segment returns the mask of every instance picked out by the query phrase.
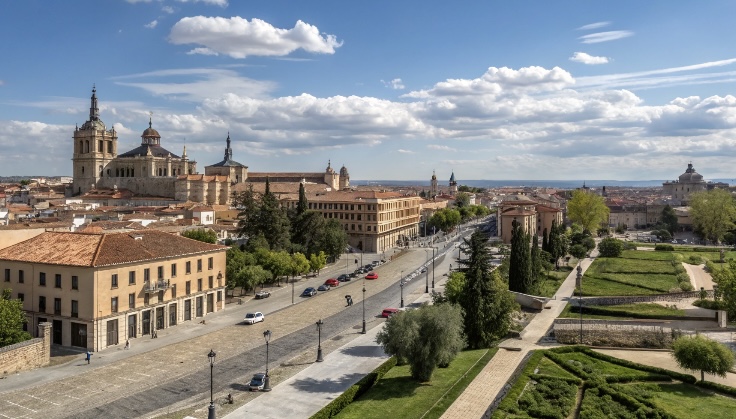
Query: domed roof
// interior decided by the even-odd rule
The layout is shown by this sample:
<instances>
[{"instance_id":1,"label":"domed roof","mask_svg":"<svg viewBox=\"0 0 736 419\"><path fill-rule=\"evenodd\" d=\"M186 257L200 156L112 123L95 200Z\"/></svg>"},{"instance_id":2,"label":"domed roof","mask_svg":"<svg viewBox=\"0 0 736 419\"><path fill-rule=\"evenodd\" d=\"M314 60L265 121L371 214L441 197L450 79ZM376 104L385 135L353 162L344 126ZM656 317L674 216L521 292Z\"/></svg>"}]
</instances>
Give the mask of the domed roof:
<instances>
[{"instance_id":1,"label":"domed roof","mask_svg":"<svg viewBox=\"0 0 736 419\"><path fill-rule=\"evenodd\" d=\"M143 138L158 138L160 139L161 137L157 130L153 129L152 126L152 122L150 118L149 121L149 127L145 130L141 136Z\"/></svg>"},{"instance_id":2,"label":"domed roof","mask_svg":"<svg viewBox=\"0 0 736 419\"><path fill-rule=\"evenodd\" d=\"M688 183L699 182L703 182L703 176L696 172L692 164L690 162L685 172L679 176L679 181Z\"/></svg>"},{"instance_id":3,"label":"domed roof","mask_svg":"<svg viewBox=\"0 0 736 419\"><path fill-rule=\"evenodd\" d=\"M347 168L343 165L341 169L340 170L340 176L349 176Z\"/></svg>"}]
</instances>

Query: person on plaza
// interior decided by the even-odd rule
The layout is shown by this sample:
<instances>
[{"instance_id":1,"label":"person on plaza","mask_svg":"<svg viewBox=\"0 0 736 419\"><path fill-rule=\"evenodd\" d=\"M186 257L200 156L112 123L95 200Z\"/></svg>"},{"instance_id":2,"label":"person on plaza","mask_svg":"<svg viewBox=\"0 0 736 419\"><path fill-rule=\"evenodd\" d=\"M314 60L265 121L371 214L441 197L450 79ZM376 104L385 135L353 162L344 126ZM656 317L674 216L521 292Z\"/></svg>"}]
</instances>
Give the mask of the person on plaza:
<instances>
[{"instance_id":1,"label":"person on plaza","mask_svg":"<svg viewBox=\"0 0 736 419\"><path fill-rule=\"evenodd\" d=\"M126 350L130 348L130 341L128 340L126 340L126 343L124 349Z\"/></svg>"},{"instance_id":2,"label":"person on plaza","mask_svg":"<svg viewBox=\"0 0 736 419\"><path fill-rule=\"evenodd\" d=\"M86 360L89 365L90 363L90 362L92 354L88 349L86 352Z\"/></svg>"}]
</instances>

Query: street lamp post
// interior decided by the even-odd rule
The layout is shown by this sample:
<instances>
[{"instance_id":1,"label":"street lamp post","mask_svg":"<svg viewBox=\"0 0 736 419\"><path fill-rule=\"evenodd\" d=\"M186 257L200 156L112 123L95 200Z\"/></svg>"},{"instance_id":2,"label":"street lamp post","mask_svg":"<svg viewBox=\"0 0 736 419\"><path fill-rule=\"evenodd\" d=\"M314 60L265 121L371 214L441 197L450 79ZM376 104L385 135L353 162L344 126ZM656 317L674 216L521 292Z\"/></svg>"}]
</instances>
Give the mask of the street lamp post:
<instances>
[{"instance_id":1,"label":"street lamp post","mask_svg":"<svg viewBox=\"0 0 736 419\"><path fill-rule=\"evenodd\" d=\"M262 333L266 342L266 370L264 382L264 386L263 391L267 392L271 390L270 384L269 369L269 343L271 336L271 330L267 330Z\"/></svg>"},{"instance_id":2,"label":"street lamp post","mask_svg":"<svg viewBox=\"0 0 736 419\"><path fill-rule=\"evenodd\" d=\"M405 308L404 307L403 288L405 284L403 278L403 270L402 273L402 278L399 285L400 285L400 307L403 308Z\"/></svg>"},{"instance_id":3,"label":"street lamp post","mask_svg":"<svg viewBox=\"0 0 736 419\"><path fill-rule=\"evenodd\" d=\"M363 295L362 306L363 315L362 328L361 334L366 334L366 329L365 308L365 296L366 294L365 281L364 279L362 290Z\"/></svg>"},{"instance_id":4,"label":"street lamp post","mask_svg":"<svg viewBox=\"0 0 736 419\"><path fill-rule=\"evenodd\" d=\"M432 250L433 254L432 267L432 273L433 277L432 284L432 288L434 291L435 285L435 253L436 249L433 245Z\"/></svg>"},{"instance_id":5,"label":"street lamp post","mask_svg":"<svg viewBox=\"0 0 736 419\"><path fill-rule=\"evenodd\" d=\"M318 334L318 344L317 357L316 362L322 362L323 360L323 355L321 345L321 328L324 323L320 318L316 323Z\"/></svg>"},{"instance_id":6,"label":"street lamp post","mask_svg":"<svg viewBox=\"0 0 736 419\"><path fill-rule=\"evenodd\" d=\"M213 397L213 370L216 354L211 348L211 350L208 355L208 357L210 364L211 369L210 392L211 399L208 411L208 419L214 419L216 418L214 402Z\"/></svg>"},{"instance_id":7,"label":"street lamp post","mask_svg":"<svg viewBox=\"0 0 736 419\"><path fill-rule=\"evenodd\" d=\"M424 277L424 292L428 294L429 294L429 270L427 266L428 264L429 266L429 249L424 249L424 253L427 257L427 262L425 262L424 266L425 266L424 270L426 274Z\"/></svg>"},{"instance_id":8,"label":"street lamp post","mask_svg":"<svg viewBox=\"0 0 736 419\"><path fill-rule=\"evenodd\" d=\"M578 288L578 298L580 317L580 332L579 341L582 346L583 342L583 323L582 300L582 268L579 263L576 269L577 270L576 279L576 284Z\"/></svg>"}]
</instances>

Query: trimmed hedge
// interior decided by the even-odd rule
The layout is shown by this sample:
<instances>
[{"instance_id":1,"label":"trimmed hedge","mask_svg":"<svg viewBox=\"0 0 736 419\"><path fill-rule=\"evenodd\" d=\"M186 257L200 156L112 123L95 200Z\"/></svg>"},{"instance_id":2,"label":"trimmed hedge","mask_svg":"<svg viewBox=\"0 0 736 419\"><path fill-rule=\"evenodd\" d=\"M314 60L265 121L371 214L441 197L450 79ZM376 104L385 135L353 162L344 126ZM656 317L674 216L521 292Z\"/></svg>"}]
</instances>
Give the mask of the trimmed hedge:
<instances>
[{"instance_id":1,"label":"trimmed hedge","mask_svg":"<svg viewBox=\"0 0 736 419\"><path fill-rule=\"evenodd\" d=\"M508 392L493 414L492 419L499 419L505 417L508 412L517 410L518 400L526 387L526 386L530 379L530 376L536 368L542 358L545 354L541 351L536 351L528 358L527 362L518 378L512 387Z\"/></svg>"},{"instance_id":2,"label":"trimmed hedge","mask_svg":"<svg viewBox=\"0 0 736 419\"><path fill-rule=\"evenodd\" d=\"M614 357L582 347L581 352L583 352L589 356L615 364L622 366L656 374L665 375L677 380L682 381L686 383L693 384L697 381L695 377L691 375L677 372L657 367L645 365Z\"/></svg>"},{"instance_id":3,"label":"trimmed hedge","mask_svg":"<svg viewBox=\"0 0 736 419\"><path fill-rule=\"evenodd\" d=\"M396 357L391 357L372 372L368 374L331 402L319 411L309 418L312 419L328 419L333 417L340 413L343 409L367 391L391 369L396 365Z\"/></svg>"},{"instance_id":4,"label":"trimmed hedge","mask_svg":"<svg viewBox=\"0 0 736 419\"><path fill-rule=\"evenodd\" d=\"M674 247L672 245L668 244L656 244L654 250L657 251L674 251Z\"/></svg>"},{"instance_id":5,"label":"trimmed hedge","mask_svg":"<svg viewBox=\"0 0 736 419\"><path fill-rule=\"evenodd\" d=\"M736 397L736 388L724 385L719 383L708 381L698 381L694 385L716 391L727 395Z\"/></svg>"}]
</instances>

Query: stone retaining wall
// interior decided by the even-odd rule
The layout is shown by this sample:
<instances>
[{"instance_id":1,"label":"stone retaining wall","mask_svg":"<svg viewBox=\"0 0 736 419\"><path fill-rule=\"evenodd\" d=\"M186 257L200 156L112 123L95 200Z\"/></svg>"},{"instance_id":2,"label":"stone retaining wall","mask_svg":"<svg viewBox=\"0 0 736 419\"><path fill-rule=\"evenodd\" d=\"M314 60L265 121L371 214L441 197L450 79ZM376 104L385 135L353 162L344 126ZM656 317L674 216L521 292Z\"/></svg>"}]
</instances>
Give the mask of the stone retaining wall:
<instances>
[{"instance_id":1,"label":"stone retaining wall","mask_svg":"<svg viewBox=\"0 0 736 419\"><path fill-rule=\"evenodd\" d=\"M47 365L50 361L51 323L39 323L39 337L12 345L0 348L0 374L4 376L41 367Z\"/></svg>"},{"instance_id":2,"label":"stone retaining wall","mask_svg":"<svg viewBox=\"0 0 736 419\"><path fill-rule=\"evenodd\" d=\"M700 299L700 291L694 291L653 295L631 296L616 296L594 297L582 297L582 305L614 305L661 301L678 302ZM706 290L707 298L713 299L713 290ZM571 297L571 303L577 303L577 297Z\"/></svg>"},{"instance_id":3,"label":"stone retaining wall","mask_svg":"<svg viewBox=\"0 0 736 419\"><path fill-rule=\"evenodd\" d=\"M636 322L621 320L610 321L606 320L587 320L583 322L582 343L592 346L628 347L651 348L671 348L673 342L678 336L695 333L688 331L684 331L674 328L658 325L654 322ZM565 344L580 344L580 321L573 319L555 319L554 334L557 342Z\"/></svg>"}]
</instances>

